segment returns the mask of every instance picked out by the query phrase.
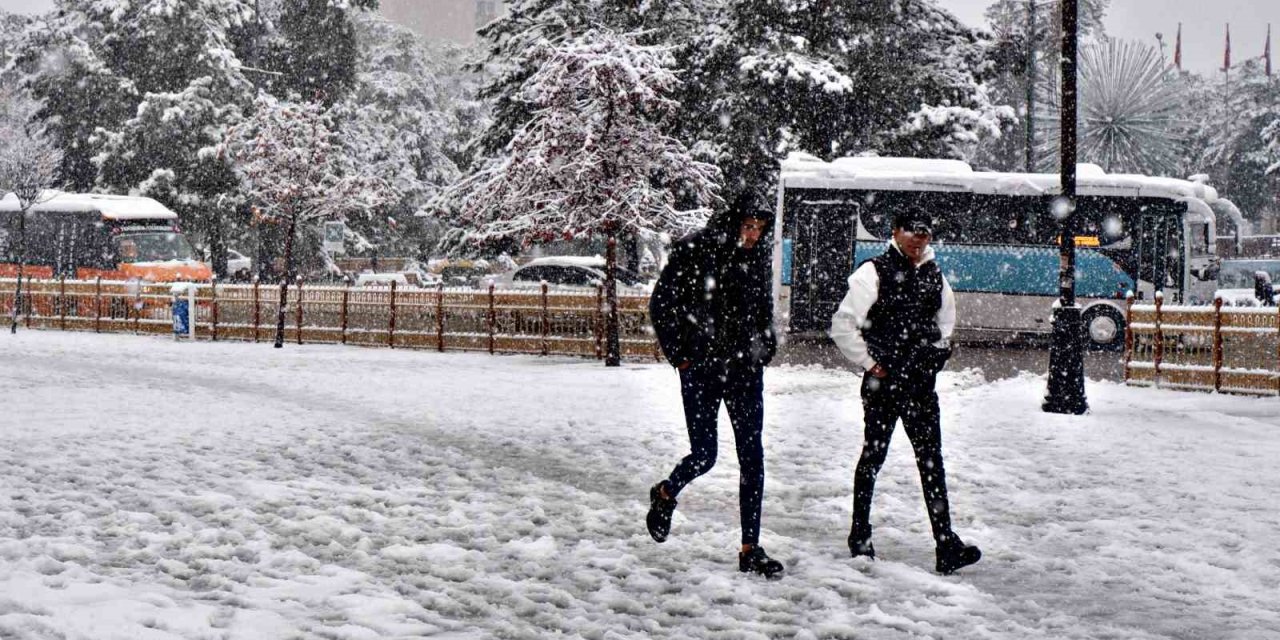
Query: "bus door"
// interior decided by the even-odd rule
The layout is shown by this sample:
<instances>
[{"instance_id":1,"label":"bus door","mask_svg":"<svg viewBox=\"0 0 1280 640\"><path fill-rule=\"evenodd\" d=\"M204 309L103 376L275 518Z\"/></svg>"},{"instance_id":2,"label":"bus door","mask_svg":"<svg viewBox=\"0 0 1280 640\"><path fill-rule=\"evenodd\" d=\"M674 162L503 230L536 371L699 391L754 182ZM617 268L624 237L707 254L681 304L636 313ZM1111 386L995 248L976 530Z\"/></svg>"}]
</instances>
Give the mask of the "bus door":
<instances>
[{"instance_id":1,"label":"bus door","mask_svg":"<svg viewBox=\"0 0 1280 640\"><path fill-rule=\"evenodd\" d=\"M1172 298L1167 302L1181 302L1181 273L1180 224L1178 218L1165 211L1153 206L1147 206L1136 217L1135 240L1136 245L1138 293L1139 298L1153 297L1156 291ZM1171 256L1171 250L1177 253Z\"/></svg>"},{"instance_id":2,"label":"bus door","mask_svg":"<svg viewBox=\"0 0 1280 640\"><path fill-rule=\"evenodd\" d=\"M847 281L853 265L855 229L857 214L856 205L840 200L799 199L788 214L792 224L793 238L791 305L791 329L798 332L827 331L830 327L831 318L847 291Z\"/></svg>"}]
</instances>

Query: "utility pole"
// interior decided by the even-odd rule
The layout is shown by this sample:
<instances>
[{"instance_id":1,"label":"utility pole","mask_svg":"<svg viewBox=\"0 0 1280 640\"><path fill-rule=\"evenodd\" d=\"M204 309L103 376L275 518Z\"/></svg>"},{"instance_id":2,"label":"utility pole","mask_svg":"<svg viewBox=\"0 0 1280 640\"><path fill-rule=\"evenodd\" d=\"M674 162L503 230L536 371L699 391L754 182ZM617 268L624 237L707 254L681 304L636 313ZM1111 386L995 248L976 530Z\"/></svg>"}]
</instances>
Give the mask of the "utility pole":
<instances>
[{"instance_id":1,"label":"utility pole","mask_svg":"<svg viewBox=\"0 0 1280 640\"><path fill-rule=\"evenodd\" d=\"M1035 144L1034 117L1036 63L1036 48L1037 44L1036 31L1036 0L1028 0L1028 8L1026 74L1025 155L1025 172L1030 173L1035 172Z\"/></svg>"},{"instance_id":2,"label":"utility pole","mask_svg":"<svg viewBox=\"0 0 1280 640\"><path fill-rule=\"evenodd\" d=\"M1047 412L1081 415L1088 410L1084 387L1083 360L1083 329L1080 309L1075 300L1076 169L1077 121L1077 0L1062 0L1061 119L1061 196L1054 200L1052 213L1060 222L1060 298L1053 312L1053 330L1048 379L1048 387L1042 409Z\"/></svg>"}]
</instances>

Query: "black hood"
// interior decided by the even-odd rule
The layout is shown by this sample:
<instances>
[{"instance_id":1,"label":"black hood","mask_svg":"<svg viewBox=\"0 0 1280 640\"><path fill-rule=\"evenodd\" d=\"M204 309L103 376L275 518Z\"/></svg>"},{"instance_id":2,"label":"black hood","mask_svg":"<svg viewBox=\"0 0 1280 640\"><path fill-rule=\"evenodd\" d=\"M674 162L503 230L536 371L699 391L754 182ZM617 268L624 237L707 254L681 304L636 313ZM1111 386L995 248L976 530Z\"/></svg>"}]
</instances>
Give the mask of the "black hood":
<instances>
[{"instance_id":1,"label":"black hood","mask_svg":"<svg viewBox=\"0 0 1280 640\"><path fill-rule=\"evenodd\" d=\"M742 197L737 199L724 208L714 213L705 228L716 240L718 244L736 246L737 239L742 221L747 218L754 218L766 221L767 225L765 230L756 246L760 248L769 246L772 236L774 217L772 209L760 205L757 198Z\"/></svg>"}]
</instances>

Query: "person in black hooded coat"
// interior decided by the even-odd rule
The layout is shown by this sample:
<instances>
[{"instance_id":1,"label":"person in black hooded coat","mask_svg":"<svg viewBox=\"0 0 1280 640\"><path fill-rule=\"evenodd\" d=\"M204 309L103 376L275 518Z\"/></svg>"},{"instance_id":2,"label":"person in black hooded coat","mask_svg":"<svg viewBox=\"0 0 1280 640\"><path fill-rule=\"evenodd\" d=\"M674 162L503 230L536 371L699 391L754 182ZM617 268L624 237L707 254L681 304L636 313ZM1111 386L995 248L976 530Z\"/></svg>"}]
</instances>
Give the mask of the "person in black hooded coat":
<instances>
[{"instance_id":1,"label":"person in black hooded coat","mask_svg":"<svg viewBox=\"0 0 1280 640\"><path fill-rule=\"evenodd\" d=\"M669 363L678 369L691 450L666 479L651 487L647 526L654 540L662 543L668 535L677 496L693 480L713 468L717 455L717 414L723 401L731 419L741 473L740 494L742 546L739 558L739 571L775 576L783 570L782 564L768 557L758 542L764 482L762 434L763 420L763 369L773 358L777 345L773 326L771 256L768 239L773 215L747 207L737 207L713 218L707 227L676 242L651 297L650 312L657 338Z\"/></svg>"}]
</instances>

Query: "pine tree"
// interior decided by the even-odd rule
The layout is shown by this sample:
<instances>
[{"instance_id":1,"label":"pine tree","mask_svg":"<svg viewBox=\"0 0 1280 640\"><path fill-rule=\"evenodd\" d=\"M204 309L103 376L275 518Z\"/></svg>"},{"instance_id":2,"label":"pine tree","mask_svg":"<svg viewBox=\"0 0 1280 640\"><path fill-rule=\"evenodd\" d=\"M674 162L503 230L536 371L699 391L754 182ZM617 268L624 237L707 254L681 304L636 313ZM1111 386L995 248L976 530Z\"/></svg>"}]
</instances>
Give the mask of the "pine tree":
<instances>
[{"instance_id":1,"label":"pine tree","mask_svg":"<svg viewBox=\"0 0 1280 640\"><path fill-rule=\"evenodd\" d=\"M340 100L354 87L356 80L358 51L353 14L360 11L377 9L377 0L281 0L278 15L274 17L277 29L268 53L270 69L280 74L266 79L271 94L283 97L295 96L300 99L331 105Z\"/></svg>"},{"instance_id":2,"label":"pine tree","mask_svg":"<svg viewBox=\"0 0 1280 640\"><path fill-rule=\"evenodd\" d=\"M725 199L745 207L771 207L778 160L791 150L802 150L827 158L867 152L932 157L963 157L982 135L995 134L1009 111L989 101L982 85L983 49L975 33L929 0L882 0L866 3L795 3L784 0L736 0L728 5L723 27L713 27L687 49L679 67L687 69L688 81L680 98L686 112L681 137L720 166L725 175Z\"/></svg>"},{"instance_id":3,"label":"pine tree","mask_svg":"<svg viewBox=\"0 0 1280 640\"><path fill-rule=\"evenodd\" d=\"M652 0L641 2L634 0L518 0L509 7L507 14L478 31L486 55L480 66L490 75L479 96L492 105L492 119L475 142L480 156L490 156L501 152L517 131L530 117L526 103L516 98L519 89L537 69L533 56L540 46L562 43L595 29L608 29L621 33L633 33L640 44L674 44L686 41L715 19L719 0Z\"/></svg>"},{"instance_id":4,"label":"pine tree","mask_svg":"<svg viewBox=\"0 0 1280 640\"><path fill-rule=\"evenodd\" d=\"M616 238L621 234L642 231L686 232L701 225L715 197L716 167L695 161L680 143L663 132L663 121L675 114L678 104L669 98L678 81L666 67L667 57L661 48L636 45L633 38L605 32L590 32L557 46L543 45L530 55L539 70L527 79L518 95L534 116L519 130L500 156L445 191L436 202L470 243L512 238L524 245L599 233L609 238L605 287L609 306L607 365L619 364L616 280Z\"/></svg>"},{"instance_id":5,"label":"pine tree","mask_svg":"<svg viewBox=\"0 0 1280 640\"><path fill-rule=\"evenodd\" d=\"M1183 175L1207 173L1221 194L1231 199L1251 221L1257 222L1266 215L1280 213L1280 179L1266 171L1278 160L1265 135L1275 120L1280 118L1280 84L1267 76L1259 60L1251 59L1232 66L1230 78L1219 72L1206 77L1190 73L1183 73L1184 126L1177 134L1182 143L1182 155L1179 167Z\"/></svg>"},{"instance_id":6,"label":"pine tree","mask_svg":"<svg viewBox=\"0 0 1280 640\"><path fill-rule=\"evenodd\" d=\"M371 13L357 16L355 24L360 51L358 71L352 92L332 110L351 161L391 185L398 197L380 206L374 216L353 221L350 230L364 238L377 240L376 252L404 255L407 250L416 255L423 253L427 235L432 235L423 216L428 200L441 188L457 179L459 172L449 154L461 134L457 106L465 97L448 95L439 78L450 72L440 61L436 50L411 31Z\"/></svg>"},{"instance_id":7,"label":"pine tree","mask_svg":"<svg viewBox=\"0 0 1280 640\"><path fill-rule=\"evenodd\" d=\"M64 155L62 173L70 190L148 193L177 211L186 222L195 242L208 245L216 272L224 272L226 238L247 239L249 217L236 179L226 164L207 152L251 103L258 89L292 92L332 102L344 97L353 85L356 64L351 17L377 5L374 0L58 0L58 11L37 27L29 27L12 66L44 106L40 114Z\"/></svg>"}]
</instances>

